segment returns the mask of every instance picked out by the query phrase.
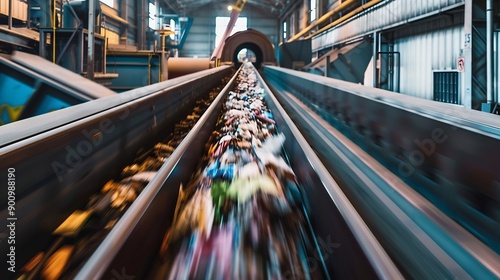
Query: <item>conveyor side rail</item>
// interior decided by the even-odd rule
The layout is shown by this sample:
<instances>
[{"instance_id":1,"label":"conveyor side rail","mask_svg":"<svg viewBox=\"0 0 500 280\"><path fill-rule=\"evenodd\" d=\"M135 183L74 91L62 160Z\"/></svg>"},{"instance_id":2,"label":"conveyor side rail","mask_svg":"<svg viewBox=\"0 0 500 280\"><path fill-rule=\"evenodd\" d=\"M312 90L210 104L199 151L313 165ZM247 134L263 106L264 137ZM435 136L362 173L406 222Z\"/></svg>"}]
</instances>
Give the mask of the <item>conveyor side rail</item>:
<instances>
[{"instance_id":1,"label":"conveyor side rail","mask_svg":"<svg viewBox=\"0 0 500 280\"><path fill-rule=\"evenodd\" d=\"M500 117L477 111L464 109L458 106L431 101L301 72L269 66L264 68L263 75L267 80L280 85L286 90L294 94L322 117L382 163L402 180L411 186L444 212L483 241L498 254L500 249L500 174L498 170L500 155Z\"/></svg>"},{"instance_id":2,"label":"conveyor side rail","mask_svg":"<svg viewBox=\"0 0 500 280\"><path fill-rule=\"evenodd\" d=\"M308 209L314 231L318 240L316 251L309 258L312 272L321 274L321 262L325 262L328 278L372 278L377 277L381 278L400 279L401 275L392 262L378 244L340 190L334 186L335 182L325 170L321 168L321 164L293 124L270 93L266 92L265 102L273 111L280 132L284 133L287 139L285 149L290 161L295 168L298 179L308 203ZM92 276L105 278L113 277L113 273L125 268L127 275L133 275L140 278L148 274L152 258L151 249L160 248L161 238L157 232L163 233L171 223L180 183L186 184L198 163L195 159L201 158L207 140L214 128L225 97L234 79L225 88L165 164L154 179L127 212L80 272L76 279L87 279ZM364 239L363 249L359 244L356 236ZM130 258L131 255L141 255L141 260ZM329 196L333 191L335 198Z\"/></svg>"},{"instance_id":3,"label":"conveyor side rail","mask_svg":"<svg viewBox=\"0 0 500 280\"><path fill-rule=\"evenodd\" d=\"M15 168L16 172L15 206L16 228L16 262L20 265L25 263L49 242L52 231L76 209L86 204L91 194L96 192L110 179L119 174L125 165L134 159L141 147L151 146L171 131L177 120L191 110L201 95L205 94L232 71L229 67L208 70L186 78L135 90L128 93L77 105L63 112L57 111L1 127L4 143L11 143L0 148L0 180L7 182L7 168ZM0 199L2 207L0 214L0 219L6 221L8 214L6 195L1 195ZM6 253L9 244L1 241L0 250ZM0 259L5 263L7 257L4 253ZM7 228L1 228L2 234L6 233ZM2 269L1 275L7 271ZM10 137L7 133L14 133Z\"/></svg>"}]
</instances>

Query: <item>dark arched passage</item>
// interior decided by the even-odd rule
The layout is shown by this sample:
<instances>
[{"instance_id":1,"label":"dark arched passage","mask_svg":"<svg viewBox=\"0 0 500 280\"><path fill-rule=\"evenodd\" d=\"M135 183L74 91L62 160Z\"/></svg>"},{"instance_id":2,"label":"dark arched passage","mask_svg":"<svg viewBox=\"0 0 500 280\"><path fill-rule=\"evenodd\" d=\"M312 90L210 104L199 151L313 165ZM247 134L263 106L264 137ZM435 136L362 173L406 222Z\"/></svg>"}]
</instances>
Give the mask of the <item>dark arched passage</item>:
<instances>
[{"instance_id":1,"label":"dark arched passage","mask_svg":"<svg viewBox=\"0 0 500 280\"><path fill-rule=\"evenodd\" d=\"M239 67L240 62L238 62L238 54L241 50L246 48L254 52L256 56L255 67L260 68L263 64L272 65L276 65L276 61L274 52L274 48L267 36L257 30L249 29L249 30L238 32L226 39L221 56L221 63L234 63L235 67Z\"/></svg>"},{"instance_id":2,"label":"dark arched passage","mask_svg":"<svg viewBox=\"0 0 500 280\"><path fill-rule=\"evenodd\" d=\"M258 69L262 66L263 58L263 53L259 46L253 43L243 43L236 48L233 54L233 60L232 60L236 68L240 67L241 63L238 58L238 56L239 52L243 49L248 49L252 51L255 55L256 59L256 61L253 65Z\"/></svg>"}]
</instances>

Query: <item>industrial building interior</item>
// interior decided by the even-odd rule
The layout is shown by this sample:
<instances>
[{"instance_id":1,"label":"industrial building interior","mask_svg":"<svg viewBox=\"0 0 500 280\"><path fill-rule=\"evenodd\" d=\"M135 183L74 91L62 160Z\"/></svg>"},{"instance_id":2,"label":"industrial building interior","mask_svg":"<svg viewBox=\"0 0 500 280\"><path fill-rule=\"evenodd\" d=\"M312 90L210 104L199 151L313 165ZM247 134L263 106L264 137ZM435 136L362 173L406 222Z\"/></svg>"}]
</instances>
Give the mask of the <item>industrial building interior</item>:
<instances>
[{"instance_id":1,"label":"industrial building interior","mask_svg":"<svg viewBox=\"0 0 500 280\"><path fill-rule=\"evenodd\" d=\"M499 114L500 54L500 1L488 0L14 0L0 0L0 180L2 187L0 214L1 279L500 279L500 118Z\"/></svg>"}]
</instances>

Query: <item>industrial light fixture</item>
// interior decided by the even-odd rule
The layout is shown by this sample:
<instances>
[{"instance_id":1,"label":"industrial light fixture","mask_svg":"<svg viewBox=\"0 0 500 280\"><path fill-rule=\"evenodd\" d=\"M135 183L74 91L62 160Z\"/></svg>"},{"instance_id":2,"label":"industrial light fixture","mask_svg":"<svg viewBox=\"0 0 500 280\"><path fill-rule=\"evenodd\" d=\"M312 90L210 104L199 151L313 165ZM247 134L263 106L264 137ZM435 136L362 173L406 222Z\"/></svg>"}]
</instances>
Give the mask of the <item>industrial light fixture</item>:
<instances>
[{"instance_id":1,"label":"industrial light fixture","mask_svg":"<svg viewBox=\"0 0 500 280\"><path fill-rule=\"evenodd\" d=\"M235 10L239 12L241 12L241 9L242 11L244 5L247 0L236 0L236 4L234 5L229 5L228 8L229 11Z\"/></svg>"}]
</instances>

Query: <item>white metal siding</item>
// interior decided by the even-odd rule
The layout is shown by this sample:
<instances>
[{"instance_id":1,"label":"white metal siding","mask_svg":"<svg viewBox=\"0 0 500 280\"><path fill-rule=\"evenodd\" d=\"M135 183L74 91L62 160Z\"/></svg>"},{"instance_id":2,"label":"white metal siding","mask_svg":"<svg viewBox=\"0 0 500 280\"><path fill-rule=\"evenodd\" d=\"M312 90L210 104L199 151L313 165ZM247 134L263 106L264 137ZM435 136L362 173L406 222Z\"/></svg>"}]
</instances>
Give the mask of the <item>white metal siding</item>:
<instances>
[{"instance_id":1,"label":"white metal siding","mask_svg":"<svg viewBox=\"0 0 500 280\"><path fill-rule=\"evenodd\" d=\"M494 100L498 102L500 101L500 71L500 32L496 31L498 32L494 32L494 61L493 59L494 67L494 96L495 96Z\"/></svg>"},{"instance_id":2,"label":"white metal siding","mask_svg":"<svg viewBox=\"0 0 500 280\"><path fill-rule=\"evenodd\" d=\"M312 39L312 48L313 52L320 50L345 41L350 40L376 30L386 28L402 23L407 20L409 21L427 15L440 12L459 5L463 5L464 0L386 0L362 13L355 16L350 20L331 29L317 36Z\"/></svg>"},{"instance_id":3,"label":"white metal siding","mask_svg":"<svg viewBox=\"0 0 500 280\"><path fill-rule=\"evenodd\" d=\"M400 52L401 66L400 93L427 99L433 99L433 70L453 70L457 68L457 59L460 54L460 50L463 45L463 26L457 26L427 33L399 39L395 40L394 50Z\"/></svg>"},{"instance_id":4,"label":"white metal siding","mask_svg":"<svg viewBox=\"0 0 500 280\"><path fill-rule=\"evenodd\" d=\"M188 15L193 18L193 24L188 34L183 48L180 52L180 56L185 57L191 57L208 58L213 50L212 46L214 45L215 37L215 16L211 17L212 11L208 13L199 13L192 15Z\"/></svg>"}]
</instances>

